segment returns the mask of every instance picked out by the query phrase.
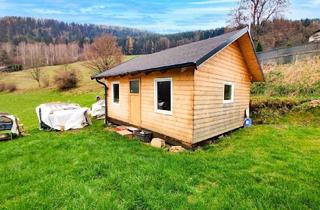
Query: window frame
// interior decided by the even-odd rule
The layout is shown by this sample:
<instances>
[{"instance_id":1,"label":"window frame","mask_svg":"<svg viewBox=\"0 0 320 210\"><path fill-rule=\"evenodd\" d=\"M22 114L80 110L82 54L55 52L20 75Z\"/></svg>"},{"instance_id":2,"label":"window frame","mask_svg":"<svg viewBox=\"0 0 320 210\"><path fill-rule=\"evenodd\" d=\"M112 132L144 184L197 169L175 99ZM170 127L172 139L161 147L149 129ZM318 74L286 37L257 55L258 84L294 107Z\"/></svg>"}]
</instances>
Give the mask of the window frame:
<instances>
[{"instance_id":1,"label":"window frame","mask_svg":"<svg viewBox=\"0 0 320 210\"><path fill-rule=\"evenodd\" d=\"M166 77L168 78L155 78L154 81L154 111L157 113L169 115L172 115L173 111L173 82L171 77ZM159 110L158 107L158 82L163 82L165 81L169 81L170 83L170 111L166 110Z\"/></svg>"},{"instance_id":2,"label":"window frame","mask_svg":"<svg viewBox=\"0 0 320 210\"><path fill-rule=\"evenodd\" d=\"M120 82L116 81L112 82L111 83L111 88L112 86L111 91L112 104L115 105L120 105ZM119 102L115 102L114 99L114 85L117 84L119 85Z\"/></svg>"},{"instance_id":3,"label":"window frame","mask_svg":"<svg viewBox=\"0 0 320 210\"><path fill-rule=\"evenodd\" d=\"M129 92L130 94L134 94L139 95L140 93L140 79L130 79L129 82ZM138 81L138 88L139 92L137 93L131 93L131 81Z\"/></svg>"},{"instance_id":4,"label":"window frame","mask_svg":"<svg viewBox=\"0 0 320 210\"><path fill-rule=\"evenodd\" d=\"M233 103L234 101L234 84L231 82L224 82L223 86L223 102L224 104ZM227 100L224 99L225 97L225 85L230 85L231 87L231 99Z\"/></svg>"}]
</instances>

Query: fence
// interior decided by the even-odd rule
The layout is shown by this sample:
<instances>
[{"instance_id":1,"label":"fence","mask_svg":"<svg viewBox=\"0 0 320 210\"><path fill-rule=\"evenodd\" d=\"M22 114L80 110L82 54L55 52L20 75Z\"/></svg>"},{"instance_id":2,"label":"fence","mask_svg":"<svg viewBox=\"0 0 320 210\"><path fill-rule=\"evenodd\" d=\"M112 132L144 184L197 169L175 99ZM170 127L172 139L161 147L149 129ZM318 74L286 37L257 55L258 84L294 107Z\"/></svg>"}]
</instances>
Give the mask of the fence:
<instances>
[{"instance_id":1,"label":"fence","mask_svg":"<svg viewBox=\"0 0 320 210\"><path fill-rule=\"evenodd\" d=\"M258 53L257 54L258 57L261 64L261 65L268 64L283 64L295 62L297 60L303 59L316 56L320 56L320 42L316 43L312 43L304 45L292 47L290 48L281 48L264 52Z\"/></svg>"}]
</instances>

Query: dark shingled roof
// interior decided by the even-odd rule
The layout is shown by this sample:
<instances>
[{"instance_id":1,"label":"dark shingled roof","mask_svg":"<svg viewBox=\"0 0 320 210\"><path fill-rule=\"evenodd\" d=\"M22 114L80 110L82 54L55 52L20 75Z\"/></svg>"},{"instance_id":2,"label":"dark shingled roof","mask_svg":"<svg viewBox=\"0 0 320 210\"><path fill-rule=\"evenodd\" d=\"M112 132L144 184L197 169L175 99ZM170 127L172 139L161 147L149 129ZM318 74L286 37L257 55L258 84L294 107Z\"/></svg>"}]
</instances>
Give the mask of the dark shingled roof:
<instances>
[{"instance_id":1,"label":"dark shingled roof","mask_svg":"<svg viewBox=\"0 0 320 210\"><path fill-rule=\"evenodd\" d=\"M198 66L210 57L218 52L225 47L239 38L244 34L248 32L248 28L245 28L240 30L231 32L215 37L172 48L167 49L156 53L140 56L136 58L123 63L113 68L95 76L92 79L96 78L97 79L106 77L123 75L133 73L143 72L150 71L157 71L169 69L174 68L190 66Z\"/></svg>"}]
</instances>

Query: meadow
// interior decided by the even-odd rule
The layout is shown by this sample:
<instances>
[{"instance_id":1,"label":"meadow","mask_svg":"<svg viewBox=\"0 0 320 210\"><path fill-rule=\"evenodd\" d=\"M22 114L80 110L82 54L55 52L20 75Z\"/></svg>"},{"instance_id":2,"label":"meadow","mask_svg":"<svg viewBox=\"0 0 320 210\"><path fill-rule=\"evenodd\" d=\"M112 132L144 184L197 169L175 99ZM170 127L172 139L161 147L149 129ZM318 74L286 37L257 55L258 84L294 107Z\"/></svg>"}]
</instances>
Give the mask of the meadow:
<instances>
[{"instance_id":1,"label":"meadow","mask_svg":"<svg viewBox=\"0 0 320 210\"><path fill-rule=\"evenodd\" d=\"M27 69L25 70L16 72L8 73L0 73L0 83L4 83L7 84L11 83L16 85L19 91L30 91L39 89L38 83L32 79L31 74L31 69ZM79 74L80 81L79 86L76 90L77 93L82 92L95 91L99 89L100 85L94 81L90 79L93 74L91 70L86 67L85 63L80 61L80 62L71 63L67 65L67 70L76 70ZM66 66L64 65L56 65L54 66L47 66L41 67L41 78L47 78L49 82L49 86L44 88L50 89L54 89L55 85L53 81L54 76L59 73L64 71ZM133 58L137 56L134 55L124 56L124 62ZM43 90L43 84L41 88Z\"/></svg>"},{"instance_id":2,"label":"meadow","mask_svg":"<svg viewBox=\"0 0 320 210\"><path fill-rule=\"evenodd\" d=\"M73 102L88 107L93 103L97 94L103 95L102 88L89 79L83 80L77 89L67 92L57 92L53 86L40 90L33 86L28 89L19 74L9 76L21 79L21 89L13 93L0 93L0 111L17 115L25 126L28 135L14 140L0 143L0 209L7 209L206 209L318 209L320 205L320 166L320 108L309 106L308 102L279 116L277 121L238 130L217 140L216 143L205 146L193 151L187 151L180 153L171 153L162 149L155 149L136 140L130 140L104 129L103 121L94 120L92 125L81 130L64 132L47 132L39 130L35 111L35 107L41 103L53 101Z\"/></svg>"}]
</instances>

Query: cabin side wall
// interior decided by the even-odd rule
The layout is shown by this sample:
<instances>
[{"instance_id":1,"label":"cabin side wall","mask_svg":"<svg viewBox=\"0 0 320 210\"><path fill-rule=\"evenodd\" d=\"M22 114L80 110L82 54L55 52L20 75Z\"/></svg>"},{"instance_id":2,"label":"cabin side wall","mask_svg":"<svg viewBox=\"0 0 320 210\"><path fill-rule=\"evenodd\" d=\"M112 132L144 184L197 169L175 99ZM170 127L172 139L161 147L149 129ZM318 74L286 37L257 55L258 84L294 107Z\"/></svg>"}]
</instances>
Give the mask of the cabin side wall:
<instances>
[{"instance_id":1,"label":"cabin side wall","mask_svg":"<svg viewBox=\"0 0 320 210\"><path fill-rule=\"evenodd\" d=\"M242 126L245 114L245 110L249 108L250 94L250 84L251 86L250 75L245 60L241 52L238 42L234 42L223 50L200 65L194 74L194 120L193 143L199 142L238 128ZM223 103L224 91L224 85L226 82L234 84L234 101L230 103Z\"/></svg>"},{"instance_id":2,"label":"cabin side wall","mask_svg":"<svg viewBox=\"0 0 320 210\"><path fill-rule=\"evenodd\" d=\"M133 124L130 121L130 113L129 80L140 78L141 110L141 123L135 125L164 135L181 141L190 145L192 144L193 130L193 80L194 68L189 68L187 69L176 69L164 72L155 72L147 74L148 75L142 74L133 76L117 77L107 79L108 91L108 116L114 119ZM173 92L173 100L172 115L169 115L155 112L154 88L155 78L172 78ZM111 83L116 81L120 83L120 104L112 104Z\"/></svg>"},{"instance_id":3,"label":"cabin side wall","mask_svg":"<svg viewBox=\"0 0 320 210\"><path fill-rule=\"evenodd\" d=\"M108 117L122 121L127 122L129 121L129 106L128 108L129 100L129 81L128 77L117 77L113 78L109 78L106 80L107 88L108 86L107 101L108 113ZM112 83L115 82L119 83L119 104L117 104L113 103L112 94Z\"/></svg>"}]
</instances>

